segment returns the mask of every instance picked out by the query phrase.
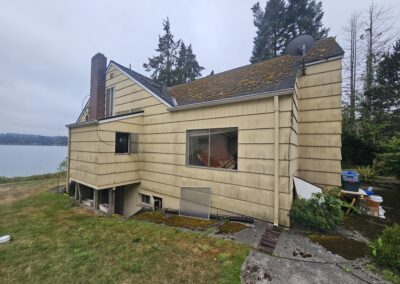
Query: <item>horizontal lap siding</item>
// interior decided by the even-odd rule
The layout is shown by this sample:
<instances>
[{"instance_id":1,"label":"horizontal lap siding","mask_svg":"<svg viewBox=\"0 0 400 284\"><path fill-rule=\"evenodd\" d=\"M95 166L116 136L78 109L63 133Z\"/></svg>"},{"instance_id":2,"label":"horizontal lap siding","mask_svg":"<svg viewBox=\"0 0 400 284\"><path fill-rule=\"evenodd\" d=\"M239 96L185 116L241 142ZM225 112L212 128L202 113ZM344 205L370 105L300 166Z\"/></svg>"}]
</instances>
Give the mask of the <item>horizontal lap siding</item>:
<instances>
[{"instance_id":1,"label":"horizontal lap siding","mask_svg":"<svg viewBox=\"0 0 400 284\"><path fill-rule=\"evenodd\" d=\"M326 186L340 186L341 156L341 61L340 59L307 67L305 76L298 77L297 82L297 92L299 100L298 104L299 108L298 143L298 172L300 177L314 183Z\"/></svg>"},{"instance_id":2,"label":"horizontal lap siding","mask_svg":"<svg viewBox=\"0 0 400 284\"><path fill-rule=\"evenodd\" d=\"M163 104L117 70L113 70L114 75L112 79L107 75L107 87L114 86L115 93L114 106L114 113L122 113L140 109L145 112L140 122L132 120L122 123L116 122L100 124L98 133L93 127L85 133L77 133L71 136L71 142L83 145L74 147L88 148L87 142L96 142L99 153L71 151L71 159L80 161L82 165L94 164L98 175L87 174L96 179L99 188L135 179L141 179L140 191L163 198L165 207L178 208L181 186L204 186L212 188L212 212L247 215L269 221L273 221L274 153L274 109L273 98L269 98L239 103L175 112L168 112ZM238 171L201 168L186 166L186 131L192 129L226 128L237 127L239 131L238 158ZM280 118L279 141L280 145L279 160L280 223L284 225L289 225L288 211L291 204L291 192L289 186L289 162L289 157L294 158L296 152L298 124L292 117L292 96L283 96L279 98ZM140 155L114 155L114 131L134 132L140 129Z\"/></svg>"},{"instance_id":3,"label":"horizontal lap siding","mask_svg":"<svg viewBox=\"0 0 400 284\"><path fill-rule=\"evenodd\" d=\"M156 106L144 108L144 116L143 133L140 140L141 153L143 161L141 175L142 179L141 188L144 192L157 196L162 196L166 207L177 208L180 194L180 188L184 186L203 186L212 188L212 204L213 212L224 210L231 213L247 215L266 220L272 221L273 208L274 162L274 129L273 98L256 101L175 112L166 112ZM239 132L238 151L238 171L202 168L186 166L186 131L194 129L223 128L238 127ZM281 145L280 158L280 177L279 184L281 193L280 200L280 207L285 213L281 221L285 225L289 224L287 213L290 207L291 198L289 191L288 165L289 135L291 128L291 107L290 96L281 98L280 107L280 141ZM290 143L297 143L295 134ZM126 106L132 108L134 104ZM156 113L157 107L160 113Z\"/></svg>"},{"instance_id":4,"label":"horizontal lap siding","mask_svg":"<svg viewBox=\"0 0 400 284\"><path fill-rule=\"evenodd\" d=\"M130 118L124 119L120 121L105 122L98 125L71 129L71 134L70 139L71 143L70 150L70 178L77 181L96 188L102 188L113 187L118 184L124 184L132 182L136 182L140 180L140 154L132 154L128 155L115 153L115 132L118 131L132 133L140 133L143 121L143 116Z\"/></svg>"},{"instance_id":5,"label":"horizontal lap siding","mask_svg":"<svg viewBox=\"0 0 400 284\"><path fill-rule=\"evenodd\" d=\"M116 184L122 184L140 180L140 160L141 162L140 154L115 154L115 132L140 133L142 132L143 115L131 118L123 119L119 121L115 121L102 124L99 124L99 129L98 134L102 139L99 144L100 149L98 155L98 177L99 175L98 186L101 188L111 187Z\"/></svg>"}]
</instances>

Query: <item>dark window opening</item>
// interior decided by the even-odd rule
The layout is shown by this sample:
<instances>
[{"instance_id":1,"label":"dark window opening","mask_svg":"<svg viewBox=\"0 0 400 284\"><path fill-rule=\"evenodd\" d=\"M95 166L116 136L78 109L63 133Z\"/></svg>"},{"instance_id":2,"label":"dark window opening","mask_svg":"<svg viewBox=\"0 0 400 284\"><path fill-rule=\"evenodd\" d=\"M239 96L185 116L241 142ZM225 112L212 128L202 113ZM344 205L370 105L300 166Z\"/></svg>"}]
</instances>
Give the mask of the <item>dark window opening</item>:
<instances>
[{"instance_id":1,"label":"dark window opening","mask_svg":"<svg viewBox=\"0 0 400 284\"><path fill-rule=\"evenodd\" d=\"M115 149L115 153L129 153L130 139L130 134L128 133L116 132L116 138Z\"/></svg>"},{"instance_id":2,"label":"dark window opening","mask_svg":"<svg viewBox=\"0 0 400 284\"><path fill-rule=\"evenodd\" d=\"M150 204L151 203L150 198L150 196L149 195L141 194L141 202L146 204Z\"/></svg>"},{"instance_id":3,"label":"dark window opening","mask_svg":"<svg viewBox=\"0 0 400 284\"><path fill-rule=\"evenodd\" d=\"M162 198L153 196L154 202L154 206L155 210L159 210L163 208L162 202Z\"/></svg>"},{"instance_id":4,"label":"dark window opening","mask_svg":"<svg viewBox=\"0 0 400 284\"><path fill-rule=\"evenodd\" d=\"M99 204L109 204L109 190L99 190Z\"/></svg>"},{"instance_id":5,"label":"dark window opening","mask_svg":"<svg viewBox=\"0 0 400 284\"><path fill-rule=\"evenodd\" d=\"M222 129L192 130L187 132L187 140L188 144L187 149L187 161L188 165L229 169L237 169L238 135L238 128L224 128Z\"/></svg>"}]
</instances>

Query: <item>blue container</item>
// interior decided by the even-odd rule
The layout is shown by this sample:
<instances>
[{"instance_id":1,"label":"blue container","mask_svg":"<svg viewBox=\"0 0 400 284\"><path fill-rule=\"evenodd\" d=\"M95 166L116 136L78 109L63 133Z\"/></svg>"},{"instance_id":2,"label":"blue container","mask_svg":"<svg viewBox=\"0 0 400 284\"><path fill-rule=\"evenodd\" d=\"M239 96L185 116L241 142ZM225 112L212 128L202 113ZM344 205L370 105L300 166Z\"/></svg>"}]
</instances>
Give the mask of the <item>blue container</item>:
<instances>
[{"instance_id":1,"label":"blue container","mask_svg":"<svg viewBox=\"0 0 400 284\"><path fill-rule=\"evenodd\" d=\"M344 190L358 192L360 186L360 182L359 175L357 172L349 171L342 171L341 176L342 183L342 187Z\"/></svg>"}]
</instances>

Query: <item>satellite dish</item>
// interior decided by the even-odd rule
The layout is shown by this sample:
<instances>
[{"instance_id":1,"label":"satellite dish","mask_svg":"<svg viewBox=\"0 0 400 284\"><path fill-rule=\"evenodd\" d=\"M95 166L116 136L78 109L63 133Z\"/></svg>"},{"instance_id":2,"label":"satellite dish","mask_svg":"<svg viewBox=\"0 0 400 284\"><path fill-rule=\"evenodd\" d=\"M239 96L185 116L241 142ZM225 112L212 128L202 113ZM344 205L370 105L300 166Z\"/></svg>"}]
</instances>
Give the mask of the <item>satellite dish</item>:
<instances>
[{"instance_id":1,"label":"satellite dish","mask_svg":"<svg viewBox=\"0 0 400 284\"><path fill-rule=\"evenodd\" d=\"M288 44L286 48L285 53L286 54L297 56L302 56L304 51L305 54L312 46L313 46L315 41L313 37L312 36L307 34L303 34L303 35L298 36L291 40Z\"/></svg>"}]
</instances>

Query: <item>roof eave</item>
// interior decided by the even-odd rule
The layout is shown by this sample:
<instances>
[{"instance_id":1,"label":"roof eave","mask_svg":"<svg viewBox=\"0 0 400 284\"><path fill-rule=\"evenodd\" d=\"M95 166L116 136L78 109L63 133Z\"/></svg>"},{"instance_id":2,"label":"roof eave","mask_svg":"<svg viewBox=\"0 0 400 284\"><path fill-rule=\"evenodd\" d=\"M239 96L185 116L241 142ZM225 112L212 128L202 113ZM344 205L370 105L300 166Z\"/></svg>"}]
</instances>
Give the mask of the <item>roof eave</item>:
<instances>
[{"instance_id":1,"label":"roof eave","mask_svg":"<svg viewBox=\"0 0 400 284\"><path fill-rule=\"evenodd\" d=\"M67 128L75 128L88 126L92 125L96 125L98 124L98 120L89 120L91 121L80 122L66 125Z\"/></svg>"},{"instance_id":2,"label":"roof eave","mask_svg":"<svg viewBox=\"0 0 400 284\"><path fill-rule=\"evenodd\" d=\"M171 112L186 110L198 108L208 107L226 104L241 102L260 99L277 96L293 94L295 88L290 88L284 89L274 91L258 93L234 97L215 100L189 104L183 105L177 105L177 106L166 109Z\"/></svg>"},{"instance_id":3,"label":"roof eave","mask_svg":"<svg viewBox=\"0 0 400 284\"><path fill-rule=\"evenodd\" d=\"M307 60L304 65L307 66L313 65L329 61L331 61L339 59L343 59L344 53L341 53L341 54L333 56L328 57L321 59L316 60L307 62Z\"/></svg>"}]
</instances>

